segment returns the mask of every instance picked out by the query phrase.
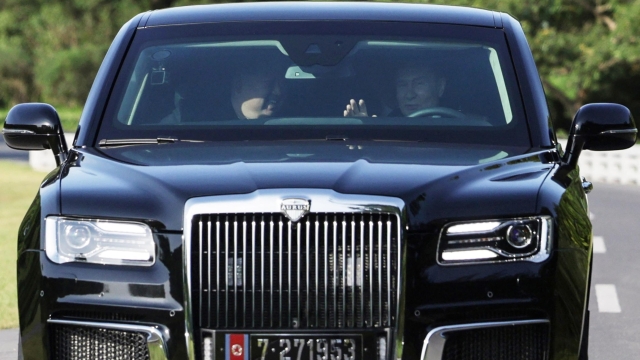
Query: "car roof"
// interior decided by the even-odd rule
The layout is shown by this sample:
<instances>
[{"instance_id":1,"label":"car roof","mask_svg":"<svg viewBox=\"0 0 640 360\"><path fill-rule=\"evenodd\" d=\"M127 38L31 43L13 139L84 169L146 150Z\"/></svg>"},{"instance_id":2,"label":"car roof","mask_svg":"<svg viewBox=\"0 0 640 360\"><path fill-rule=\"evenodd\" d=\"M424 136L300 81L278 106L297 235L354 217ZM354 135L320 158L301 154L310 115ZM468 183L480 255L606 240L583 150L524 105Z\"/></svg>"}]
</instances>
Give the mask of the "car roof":
<instances>
[{"instance_id":1,"label":"car roof","mask_svg":"<svg viewBox=\"0 0 640 360\"><path fill-rule=\"evenodd\" d=\"M180 7L152 11L144 15L139 25L143 27L219 22L244 21L333 20L343 21L347 20L360 21L398 21L440 23L502 28L502 23L499 13L480 9L452 6L417 4L351 2L261 2L259 3L244 3L205 5Z\"/></svg>"}]
</instances>

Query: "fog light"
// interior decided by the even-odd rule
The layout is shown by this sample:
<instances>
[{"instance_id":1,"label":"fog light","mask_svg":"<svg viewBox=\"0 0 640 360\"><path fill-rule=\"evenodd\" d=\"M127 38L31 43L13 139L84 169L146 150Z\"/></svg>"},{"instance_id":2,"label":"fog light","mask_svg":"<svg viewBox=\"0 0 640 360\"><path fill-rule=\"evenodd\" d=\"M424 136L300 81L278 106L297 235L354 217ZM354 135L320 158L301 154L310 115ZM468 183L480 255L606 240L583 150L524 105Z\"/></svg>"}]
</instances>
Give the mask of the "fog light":
<instances>
[{"instance_id":1,"label":"fog light","mask_svg":"<svg viewBox=\"0 0 640 360\"><path fill-rule=\"evenodd\" d=\"M513 225L508 228L506 238L509 244L515 248L523 248L531 244L533 237L533 233L531 229L528 225L524 224L516 224L518 225Z\"/></svg>"}]
</instances>

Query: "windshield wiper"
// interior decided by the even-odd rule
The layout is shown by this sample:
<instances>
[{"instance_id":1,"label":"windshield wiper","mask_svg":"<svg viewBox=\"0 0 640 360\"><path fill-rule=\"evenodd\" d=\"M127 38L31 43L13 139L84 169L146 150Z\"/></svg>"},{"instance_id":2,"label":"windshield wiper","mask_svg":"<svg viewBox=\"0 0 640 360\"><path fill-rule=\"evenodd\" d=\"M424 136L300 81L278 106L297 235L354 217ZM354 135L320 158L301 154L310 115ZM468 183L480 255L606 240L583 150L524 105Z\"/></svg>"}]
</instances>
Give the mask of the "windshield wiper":
<instances>
[{"instance_id":1,"label":"windshield wiper","mask_svg":"<svg viewBox=\"0 0 640 360\"><path fill-rule=\"evenodd\" d=\"M99 141L99 147L108 147L127 146L138 145L159 144L163 144L174 143L180 141L182 141L178 139L169 137L160 137L153 139L110 139L112 140L104 139ZM188 141L190 140L181 140L183 141Z\"/></svg>"}]
</instances>

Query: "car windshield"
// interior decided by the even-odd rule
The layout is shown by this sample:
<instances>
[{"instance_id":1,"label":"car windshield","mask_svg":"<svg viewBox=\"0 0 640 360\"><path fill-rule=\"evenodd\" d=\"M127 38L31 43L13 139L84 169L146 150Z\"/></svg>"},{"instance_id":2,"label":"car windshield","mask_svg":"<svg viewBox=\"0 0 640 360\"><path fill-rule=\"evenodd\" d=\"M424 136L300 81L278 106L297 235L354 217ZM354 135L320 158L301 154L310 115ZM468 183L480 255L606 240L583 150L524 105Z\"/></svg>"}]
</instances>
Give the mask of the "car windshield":
<instances>
[{"instance_id":1,"label":"car windshield","mask_svg":"<svg viewBox=\"0 0 640 360\"><path fill-rule=\"evenodd\" d=\"M501 30L481 27L391 22L275 22L201 24L139 29L120 71L96 141L102 145L110 145L115 140L204 141L337 140L356 139L376 141L418 141L530 147L529 133L504 35Z\"/></svg>"}]
</instances>

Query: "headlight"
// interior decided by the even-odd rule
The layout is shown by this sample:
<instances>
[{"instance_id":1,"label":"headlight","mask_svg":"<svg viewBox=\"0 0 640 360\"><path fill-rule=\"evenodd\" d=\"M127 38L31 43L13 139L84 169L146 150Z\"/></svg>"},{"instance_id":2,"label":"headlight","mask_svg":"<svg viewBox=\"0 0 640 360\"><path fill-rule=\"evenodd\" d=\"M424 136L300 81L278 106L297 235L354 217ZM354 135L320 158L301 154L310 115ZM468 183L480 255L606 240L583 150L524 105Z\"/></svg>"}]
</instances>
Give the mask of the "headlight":
<instances>
[{"instance_id":1,"label":"headlight","mask_svg":"<svg viewBox=\"0 0 640 360\"><path fill-rule=\"evenodd\" d=\"M552 218L547 216L467 222L459 222L447 224L441 231L438 246L438 262L443 265L454 264L517 261L541 262L548 258L552 232Z\"/></svg>"},{"instance_id":2,"label":"headlight","mask_svg":"<svg viewBox=\"0 0 640 360\"><path fill-rule=\"evenodd\" d=\"M55 263L80 262L119 265L127 265L150 266L155 262L155 245L151 229L145 224L141 223L105 220L77 219L51 216L45 219L46 225L46 235L45 244L47 257Z\"/></svg>"}]
</instances>

